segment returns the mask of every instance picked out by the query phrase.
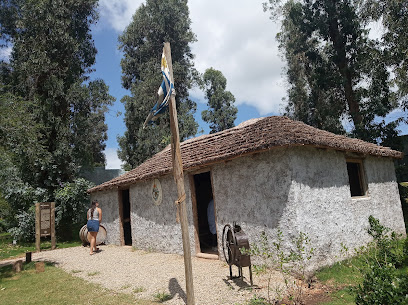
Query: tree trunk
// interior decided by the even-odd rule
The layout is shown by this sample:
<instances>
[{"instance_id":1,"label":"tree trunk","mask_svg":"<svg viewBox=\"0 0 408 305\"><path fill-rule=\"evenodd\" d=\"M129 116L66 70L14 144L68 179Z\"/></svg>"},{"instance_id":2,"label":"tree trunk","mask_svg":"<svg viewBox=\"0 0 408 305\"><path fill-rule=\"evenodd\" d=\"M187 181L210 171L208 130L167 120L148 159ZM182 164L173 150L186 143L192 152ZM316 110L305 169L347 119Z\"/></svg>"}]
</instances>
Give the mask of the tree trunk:
<instances>
[{"instance_id":1,"label":"tree trunk","mask_svg":"<svg viewBox=\"0 0 408 305\"><path fill-rule=\"evenodd\" d=\"M329 32L330 38L333 43L333 45L337 59L335 62L343 79L343 85L345 96L349 109L350 114L356 128L361 125L363 120L361 115L359 101L355 97L352 84L353 80L353 75L348 63L344 40L340 33L338 19L335 13L334 16L329 16ZM328 12L336 12L336 7L332 7L327 9Z\"/></svg>"}]
</instances>

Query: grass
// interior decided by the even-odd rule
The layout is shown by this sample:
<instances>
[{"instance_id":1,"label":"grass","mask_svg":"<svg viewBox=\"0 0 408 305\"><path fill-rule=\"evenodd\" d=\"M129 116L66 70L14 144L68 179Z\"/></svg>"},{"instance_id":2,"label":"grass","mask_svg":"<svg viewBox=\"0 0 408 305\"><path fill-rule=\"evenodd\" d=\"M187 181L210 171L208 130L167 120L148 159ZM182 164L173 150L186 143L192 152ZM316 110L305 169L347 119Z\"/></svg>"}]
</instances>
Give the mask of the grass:
<instances>
[{"instance_id":1,"label":"grass","mask_svg":"<svg viewBox=\"0 0 408 305\"><path fill-rule=\"evenodd\" d=\"M362 283L363 279L363 276L358 269L363 270L367 266L365 260L364 254L363 256L357 256L337 263L331 266L320 269L316 274L318 281L328 286L334 290L330 293L331 301L320 304L321 305L355 305L355 300L354 302L355 295L351 289ZM408 266L406 265L398 269L397 268L397 273L404 274L408 274ZM400 240L396 246L402 250L403 244ZM369 255L373 255L370 250Z\"/></svg>"},{"instance_id":2,"label":"grass","mask_svg":"<svg viewBox=\"0 0 408 305\"><path fill-rule=\"evenodd\" d=\"M13 246L13 241L11 235L8 233L0 233L0 260L19 257L24 256L26 252L35 252L36 250L35 243L20 243ZM80 241L74 240L76 241L64 242L57 242L56 247L59 248L65 248L79 246L82 244ZM51 240L41 240L41 250L51 249Z\"/></svg>"},{"instance_id":3,"label":"grass","mask_svg":"<svg viewBox=\"0 0 408 305\"><path fill-rule=\"evenodd\" d=\"M137 293L135 294L140 293L145 291L147 290L143 287L138 287L134 289L133 292L133 293Z\"/></svg>"},{"instance_id":4,"label":"grass","mask_svg":"<svg viewBox=\"0 0 408 305\"><path fill-rule=\"evenodd\" d=\"M153 296L157 301L161 303L166 301L172 299L172 296L169 294L165 292L158 292L153 295Z\"/></svg>"},{"instance_id":5,"label":"grass","mask_svg":"<svg viewBox=\"0 0 408 305\"><path fill-rule=\"evenodd\" d=\"M322 283L327 285L333 289L330 295L332 300L321 304L322 305L355 305L355 295L352 290L352 287L354 287L362 282L362 275L358 269L363 267L365 258L357 256L337 263L331 266L320 269L316 274L317 279Z\"/></svg>"},{"instance_id":6,"label":"grass","mask_svg":"<svg viewBox=\"0 0 408 305\"><path fill-rule=\"evenodd\" d=\"M245 305L269 305L268 301L265 299L261 297L259 297L256 295L254 295L251 299L244 304Z\"/></svg>"},{"instance_id":7,"label":"grass","mask_svg":"<svg viewBox=\"0 0 408 305\"><path fill-rule=\"evenodd\" d=\"M98 275L101 273L98 271L93 271L95 272L90 272L86 274L89 276L93 276Z\"/></svg>"},{"instance_id":8,"label":"grass","mask_svg":"<svg viewBox=\"0 0 408 305\"><path fill-rule=\"evenodd\" d=\"M353 286L361 283L362 278L360 273L356 267L363 267L363 261L361 257L355 257L341 262L336 263L329 267L325 267L319 270L316 276L318 280L324 283L331 283L336 287L341 287L345 285L349 286Z\"/></svg>"},{"instance_id":9,"label":"grass","mask_svg":"<svg viewBox=\"0 0 408 305\"><path fill-rule=\"evenodd\" d=\"M71 273L76 274L76 273L80 273L83 271L81 270L72 270Z\"/></svg>"},{"instance_id":10,"label":"grass","mask_svg":"<svg viewBox=\"0 0 408 305\"><path fill-rule=\"evenodd\" d=\"M93 304L97 305L102 304L110 305L123 304L152 305L155 303L144 300L138 300L129 294L118 293L101 287L101 286L87 282L84 280L73 276L56 267L51 264L47 263L45 267L45 272L40 273L36 273L34 263L24 265L24 271L16 274L12 270L12 266L7 266L0 268L0 294L1 304L39 304L43 305L74 304Z\"/></svg>"}]
</instances>

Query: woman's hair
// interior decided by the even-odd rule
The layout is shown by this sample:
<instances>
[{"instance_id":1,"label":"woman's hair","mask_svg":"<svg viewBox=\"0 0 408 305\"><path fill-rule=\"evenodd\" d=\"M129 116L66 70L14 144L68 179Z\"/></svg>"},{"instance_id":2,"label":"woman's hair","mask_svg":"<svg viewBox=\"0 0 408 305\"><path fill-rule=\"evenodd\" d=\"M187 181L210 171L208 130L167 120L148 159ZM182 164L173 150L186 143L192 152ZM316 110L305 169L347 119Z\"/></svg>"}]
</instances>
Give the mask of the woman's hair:
<instances>
[{"instance_id":1,"label":"woman's hair","mask_svg":"<svg viewBox=\"0 0 408 305\"><path fill-rule=\"evenodd\" d=\"M90 218L93 219L93 213L96 207L97 200L93 200L95 201L92 201L90 211Z\"/></svg>"}]
</instances>

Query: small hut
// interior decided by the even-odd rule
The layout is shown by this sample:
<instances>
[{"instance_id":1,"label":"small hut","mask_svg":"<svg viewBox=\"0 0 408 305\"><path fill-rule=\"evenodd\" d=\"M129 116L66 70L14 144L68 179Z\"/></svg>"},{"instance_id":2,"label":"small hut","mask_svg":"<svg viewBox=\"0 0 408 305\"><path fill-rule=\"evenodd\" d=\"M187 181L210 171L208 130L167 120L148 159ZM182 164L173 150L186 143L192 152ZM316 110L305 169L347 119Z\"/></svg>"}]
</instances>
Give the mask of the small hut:
<instances>
[{"instance_id":1,"label":"small hut","mask_svg":"<svg viewBox=\"0 0 408 305\"><path fill-rule=\"evenodd\" d=\"M211 254L222 259L221 232L225 224L237 222L248 236L250 243L259 239L261 232L274 236L279 228L286 237L295 237L300 231L308 235L315 250L314 267L332 263L340 253L342 243L352 249L366 244L370 239L366 231L369 215L379 218L382 223L398 233L406 234L394 166L394 159L403 157L402 153L388 148L324 131L285 117L272 116L247 121L233 128L213 134L201 136L181 142L190 237L193 255ZM176 208L174 202L177 198L177 190L172 174L171 151L169 146L130 172L90 189L91 197L99 200L104 212L104 224L108 232L108 243L120 245L132 245L138 248L171 253L183 253L181 230L176 218ZM209 245L209 228L207 220L207 206L212 197L214 201L218 251Z\"/></svg>"}]
</instances>

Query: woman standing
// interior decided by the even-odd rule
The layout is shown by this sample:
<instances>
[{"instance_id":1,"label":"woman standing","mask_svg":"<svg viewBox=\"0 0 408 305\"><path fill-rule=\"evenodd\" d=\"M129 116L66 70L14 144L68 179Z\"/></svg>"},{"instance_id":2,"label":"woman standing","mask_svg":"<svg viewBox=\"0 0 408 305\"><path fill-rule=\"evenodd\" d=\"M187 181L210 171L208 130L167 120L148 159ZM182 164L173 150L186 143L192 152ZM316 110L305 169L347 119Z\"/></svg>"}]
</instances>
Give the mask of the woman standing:
<instances>
[{"instance_id":1,"label":"woman standing","mask_svg":"<svg viewBox=\"0 0 408 305\"><path fill-rule=\"evenodd\" d=\"M96 238L99 230L99 226L102 220L102 211L99 207L99 205L98 201L94 200L92 203L90 208L87 213L87 219L88 239L90 243L90 255L92 255L95 253L92 251L97 251L96 244Z\"/></svg>"}]
</instances>

